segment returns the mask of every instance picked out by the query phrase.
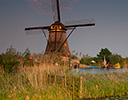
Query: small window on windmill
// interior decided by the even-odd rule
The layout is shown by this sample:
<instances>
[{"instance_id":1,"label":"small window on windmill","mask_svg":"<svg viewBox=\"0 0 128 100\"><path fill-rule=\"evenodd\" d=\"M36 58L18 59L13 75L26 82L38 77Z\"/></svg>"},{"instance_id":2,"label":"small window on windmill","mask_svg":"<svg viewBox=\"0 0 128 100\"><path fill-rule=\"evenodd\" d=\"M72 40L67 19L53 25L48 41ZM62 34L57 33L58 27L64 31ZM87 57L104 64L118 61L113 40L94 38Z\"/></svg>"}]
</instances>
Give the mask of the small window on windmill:
<instances>
[{"instance_id":1,"label":"small window on windmill","mask_svg":"<svg viewBox=\"0 0 128 100\"><path fill-rule=\"evenodd\" d=\"M53 26L51 26L51 29L53 29Z\"/></svg>"},{"instance_id":2,"label":"small window on windmill","mask_svg":"<svg viewBox=\"0 0 128 100\"><path fill-rule=\"evenodd\" d=\"M59 27L61 29L62 29L60 25Z\"/></svg>"},{"instance_id":3,"label":"small window on windmill","mask_svg":"<svg viewBox=\"0 0 128 100\"><path fill-rule=\"evenodd\" d=\"M67 46L66 42L64 45Z\"/></svg>"}]
</instances>

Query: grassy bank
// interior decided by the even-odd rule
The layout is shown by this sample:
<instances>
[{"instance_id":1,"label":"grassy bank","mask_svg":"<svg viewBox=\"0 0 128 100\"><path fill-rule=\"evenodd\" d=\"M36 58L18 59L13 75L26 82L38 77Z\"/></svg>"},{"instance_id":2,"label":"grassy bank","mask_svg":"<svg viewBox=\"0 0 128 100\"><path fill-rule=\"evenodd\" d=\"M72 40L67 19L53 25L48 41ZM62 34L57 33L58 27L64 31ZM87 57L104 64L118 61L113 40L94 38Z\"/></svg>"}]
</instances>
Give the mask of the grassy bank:
<instances>
[{"instance_id":1,"label":"grassy bank","mask_svg":"<svg viewBox=\"0 0 128 100\"><path fill-rule=\"evenodd\" d=\"M65 70L65 68L63 68L52 66L47 65L42 65L38 67L23 68L21 69L16 73L11 75L7 75L4 73L0 73L0 100L65 100L70 100L71 98L70 91L67 89L66 89L54 84L50 84L50 85L47 83L44 75L46 74L44 73L55 73L64 74Z\"/></svg>"},{"instance_id":2,"label":"grassy bank","mask_svg":"<svg viewBox=\"0 0 128 100\"><path fill-rule=\"evenodd\" d=\"M83 98L100 98L98 97L103 98L109 96L120 96L128 94L128 73L117 73L119 72L115 73L101 74L92 74L84 75L83 78Z\"/></svg>"},{"instance_id":3,"label":"grassy bank","mask_svg":"<svg viewBox=\"0 0 128 100\"><path fill-rule=\"evenodd\" d=\"M32 67L25 67L20 69L17 73L13 74L6 74L1 72L0 75L0 100L7 100L11 99L16 100L71 100L72 98L72 96L69 90L55 84L48 84L46 81L45 73L51 74L66 75L71 75L67 70L67 68L60 66L57 67L53 65L47 65L43 64L43 65ZM99 98L109 96L121 96L127 94L128 94L128 73L120 73L116 72L118 73L99 74L88 74L82 75L83 77L83 81L82 85L83 89L82 90L83 98Z\"/></svg>"}]
</instances>

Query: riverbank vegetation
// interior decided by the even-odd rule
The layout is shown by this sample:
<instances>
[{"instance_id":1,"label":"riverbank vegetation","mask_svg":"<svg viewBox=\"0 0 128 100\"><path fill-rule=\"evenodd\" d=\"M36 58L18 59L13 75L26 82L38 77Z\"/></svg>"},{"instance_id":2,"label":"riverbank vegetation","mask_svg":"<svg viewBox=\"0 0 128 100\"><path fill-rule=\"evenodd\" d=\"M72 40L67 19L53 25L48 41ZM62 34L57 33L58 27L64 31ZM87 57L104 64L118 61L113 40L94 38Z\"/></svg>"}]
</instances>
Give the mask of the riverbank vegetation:
<instances>
[{"instance_id":1,"label":"riverbank vegetation","mask_svg":"<svg viewBox=\"0 0 128 100\"><path fill-rule=\"evenodd\" d=\"M31 54L30 50L27 48L24 53L17 52L16 49L11 46L11 47L7 49L5 53L0 54L0 100L6 100L10 99L17 100L64 100L70 100L72 99L72 95L71 91L67 88L61 87L60 85L47 83L45 75L46 73L51 74L64 75L77 77L75 76L80 76L80 74L75 75L77 74L70 73L70 71L68 65L69 62L65 63L61 60L60 54L54 54L54 53L48 56L41 53L37 54ZM128 94L128 72L122 72L122 73L117 71L116 73L98 74L81 74L82 78L82 98L103 98L107 96L120 96ZM112 55L114 56L108 57L109 61L112 61L109 59L115 59L119 58L119 61L122 61L122 65L127 67L128 62L128 58L123 58L120 56L115 54ZM101 59L102 58L94 57L93 59L88 57L89 60L87 62L94 60L98 63ZM84 59L82 58L84 60L86 61L85 57Z\"/></svg>"},{"instance_id":2,"label":"riverbank vegetation","mask_svg":"<svg viewBox=\"0 0 128 100\"><path fill-rule=\"evenodd\" d=\"M46 64L38 66L23 68L14 73L9 74L1 73L0 74L0 100L62 100L66 99L67 100L71 100L71 98L70 91L67 89L59 86L55 84L48 84L46 80L45 73L52 73L57 74L58 72L63 75L65 70L63 69L56 68L56 66L48 65L44 65Z\"/></svg>"},{"instance_id":3,"label":"riverbank vegetation","mask_svg":"<svg viewBox=\"0 0 128 100\"><path fill-rule=\"evenodd\" d=\"M47 83L45 74L48 73L54 75L52 74L71 76L72 76L76 77L81 76L78 74L74 76L74 74L71 74L69 70L64 68L62 68L62 66L57 67L53 65L49 65L43 64L45 65L31 67L25 68L23 68L16 72L15 73L7 74L1 72L0 75L0 99L2 100L6 100L10 99L17 100L41 100L45 99L46 100L62 100L66 99L67 100L71 100L72 98L72 91L68 90L69 89L56 84L51 84ZM120 96L127 95L128 93L128 72L124 73L118 72L114 73L100 74L85 74L81 75L83 77L82 80L82 98L88 99L89 98L102 98L112 96Z\"/></svg>"},{"instance_id":4,"label":"riverbank vegetation","mask_svg":"<svg viewBox=\"0 0 128 100\"><path fill-rule=\"evenodd\" d=\"M84 75L83 78L83 98L103 98L111 96L123 96L128 94L128 73L120 73L116 72L116 73L98 74L92 74Z\"/></svg>"},{"instance_id":5,"label":"riverbank vegetation","mask_svg":"<svg viewBox=\"0 0 128 100\"><path fill-rule=\"evenodd\" d=\"M113 68L116 67L114 66L118 64L122 67L120 68L128 68L128 58L126 57L127 58L120 57L122 56L118 54L114 54L111 52L106 48L103 49L103 47L99 53L98 53L96 57L92 57L83 55L83 56L80 61L81 64L89 65L94 66L98 66L100 68L104 68L105 67L104 64L105 63L107 68Z\"/></svg>"}]
</instances>

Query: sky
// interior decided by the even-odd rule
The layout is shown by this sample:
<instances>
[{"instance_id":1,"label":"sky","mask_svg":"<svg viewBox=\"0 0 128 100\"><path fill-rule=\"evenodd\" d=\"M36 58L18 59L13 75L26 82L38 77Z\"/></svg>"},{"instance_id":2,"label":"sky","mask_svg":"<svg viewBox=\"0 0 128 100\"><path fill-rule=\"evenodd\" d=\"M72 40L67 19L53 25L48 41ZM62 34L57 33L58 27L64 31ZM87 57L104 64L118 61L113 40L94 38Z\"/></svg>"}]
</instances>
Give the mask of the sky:
<instances>
[{"instance_id":1,"label":"sky","mask_svg":"<svg viewBox=\"0 0 128 100\"><path fill-rule=\"evenodd\" d=\"M94 57L100 52L101 48L108 48L112 53L121 55L123 57L127 57L128 55L128 4L128 0L60 0L60 10L62 23L64 23L68 21L78 20L89 19L93 18L95 21L96 26L77 28L73 33L68 40L70 50L72 51L74 50L79 53L81 52L86 55L87 54L90 56ZM44 26L51 25L53 22L53 16L52 11L51 0L0 0L0 53L2 53L6 52L6 49L10 47L12 45L17 51L24 52L26 48L30 49L31 53L40 53L45 50L47 42L46 42L45 38L41 32L36 32L41 34L35 34L27 35L24 29L27 27L40 26ZM70 31L67 31L68 35Z\"/></svg>"}]
</instances>

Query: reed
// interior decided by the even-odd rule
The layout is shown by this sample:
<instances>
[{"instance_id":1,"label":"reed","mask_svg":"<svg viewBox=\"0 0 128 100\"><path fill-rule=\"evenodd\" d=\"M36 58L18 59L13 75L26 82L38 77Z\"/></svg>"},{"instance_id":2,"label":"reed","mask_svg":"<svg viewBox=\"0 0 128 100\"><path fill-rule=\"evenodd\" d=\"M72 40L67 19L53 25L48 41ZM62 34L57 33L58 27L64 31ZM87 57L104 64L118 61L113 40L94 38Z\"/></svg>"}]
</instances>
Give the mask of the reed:
<instances>
[{"instance_id":1,"label":"reed","mask_svg":"<svg viewBox=\"0 0 128 100\"><path fill-rule=\"evenodd\" d=\"M64 74L65 69L63 67L62 69L58 67L56 68L55 66L51 66L43 64L43 65L27 68L22 68L16 73L8 75L4 74L5 73L0 73L0 100L62 100L67 99L65 100L71 99L71 95L69 90L67 89L54 84L52 85L51 83L50 85L46 83L46 80L45 73L58 73L59 71L62 72L58 74Z\"/></svg>"},{"instance_id":2,"label":"reed","mask_svg":"<svg viewBox=\"0 0 128 100\"><path fill-rule=\"evenodd\" d=\"M102 98L110 96L120 96L128 94L128 73L108 73L106 74L91 74L83 75L83 98Z\"/></svg>"},{"instance_id":3,"label":"reed","mask_svg":"<svg viewBox=\"0 0 128 100\"><path fill-rule=\"evenodd\" d=\"M45 73L52 74L63 75L70 76L75 74L71 74L67 67L63 66L56 66L51 64L49 65L44 63L37 66L31 67L25 67L21 68L15 73L10 74L6 74L2 72L0 74L0 100L71 100L72 98L71 92L68 88L64 88L58 85L54 84L49 84L46 82L46 78ZM82 98L103 98L107 96L120 96L128 94L128 73L126 72L127 73L115 72L117 73L98 74L83 74L82 77ZM73 77L77 77L81 75L80 74L78 74Z\"/></svg>"}]
</instances>

